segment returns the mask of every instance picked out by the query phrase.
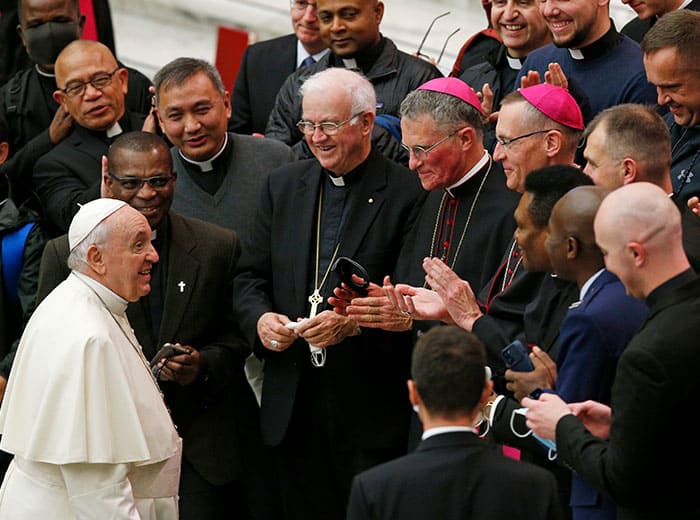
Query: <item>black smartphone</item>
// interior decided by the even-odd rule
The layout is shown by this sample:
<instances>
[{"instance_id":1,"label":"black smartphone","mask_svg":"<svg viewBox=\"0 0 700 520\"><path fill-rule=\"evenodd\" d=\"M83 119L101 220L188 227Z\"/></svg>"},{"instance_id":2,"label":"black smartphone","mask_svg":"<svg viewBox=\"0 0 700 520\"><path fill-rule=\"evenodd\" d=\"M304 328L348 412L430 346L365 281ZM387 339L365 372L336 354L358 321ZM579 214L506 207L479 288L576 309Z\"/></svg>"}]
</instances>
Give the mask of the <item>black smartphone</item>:
<instances>
[{"instance_id":1,"label":"black smartphone","mask_svg":"<svg viewBox=\"0 0 700 520\"><path fill-rule=\"evenodd\" d=\"M525 372L534 370L534 366L529 357L529 350L520 340L516 340L511 343L502 349L501 356L507 368L512 370Z\"/></svg>"},{"instance_id":2,"label":"black smartphone","mask_svg":"<svg viewBox=\"0 0 700 520\"><path fill-rule=\"evenodd\" d=\"M351 288L361 296L366 296L369 285L369 276L365 268L355 261L347 257L339 257L334 263L331 269L338 274L341 279L341 281ZM353 274L362 279L363 283L359 283L354 280L352 276Z\"/></svg>"}]
</instances>

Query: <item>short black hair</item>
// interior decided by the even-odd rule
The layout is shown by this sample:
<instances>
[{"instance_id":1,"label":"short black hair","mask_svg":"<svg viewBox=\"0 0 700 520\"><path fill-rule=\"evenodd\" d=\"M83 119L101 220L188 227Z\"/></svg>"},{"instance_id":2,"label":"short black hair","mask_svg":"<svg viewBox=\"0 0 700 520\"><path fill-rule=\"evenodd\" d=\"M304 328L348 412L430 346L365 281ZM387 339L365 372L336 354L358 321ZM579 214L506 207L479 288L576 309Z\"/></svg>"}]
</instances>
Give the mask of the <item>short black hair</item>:
<instances>
[{"instance_id":1,"label":"short black hair","mask_svg":"<svg viewBox=\"0 0 700 520\"><path fill-rule=\"evenodd\" d=\"M147 153L153 150L159 150L168 161L170 170L172 170L172 159L168 145L164 139L156 134L140 131L133 131L120 135L110 146L108 151L109 169L114 174L119 175L121 168L125 166L121 152L128 151L139 153Z\"/></svg>"},{"instance_id":2,"label":"short black hair","mask_svg":"<svg viewBox=\"0 0 700 520\"><path fill-rule=\"evenodd\" d=\"M528 210L531 219L534 225L541 229L547 226L553 207L562 196L575 187L594 184L592 179L577 167L566 165L553 165L534 170L525 178L525 191L532 196Z\"/></svg>"},{"instance_id":3,"label":"short black hair","mask_svg":"<svg viewBox=\"0 0 700 520\"><path fill-rule=\"evenodd\" d=\"M412 377L422 401L428 411L432 414L451 416L472 413L479 403L485 384L485 374L486 356L484 347L475 335L456 326L451 325L434 327L420 337L415 346L412 361Z\"/></svg>"}]
</instances>

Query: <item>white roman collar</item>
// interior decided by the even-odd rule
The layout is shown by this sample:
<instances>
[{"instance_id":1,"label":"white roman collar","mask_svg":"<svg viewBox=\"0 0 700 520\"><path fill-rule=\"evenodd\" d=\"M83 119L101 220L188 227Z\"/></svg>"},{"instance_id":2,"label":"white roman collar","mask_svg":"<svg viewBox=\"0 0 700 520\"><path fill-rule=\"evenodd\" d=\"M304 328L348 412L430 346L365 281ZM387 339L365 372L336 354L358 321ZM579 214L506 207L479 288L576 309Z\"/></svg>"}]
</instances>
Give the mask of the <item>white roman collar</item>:
<instances>
[{"instance_id":1,"label":"white roman collar","mask_svg":"<svg viewBox=\"0 0 700 520\"><path fill-rule=\"evenodd\" d=\"M465 183L475 175L485 166L489 159L489 154L485 149L482 157L461 179L454 184L450 186L446 189L451 196L453 196L452 191L450 191Z\"/></svg>"},{"instance_id":2,"label":"white roman collar","mask_svg":"<svg viewBox=\"0 0 700 520\"><path fill-rule=\"evenodd\" d=\"M224 151L226 148L228 140L228 133L225 133L225 139L223 144L220 150L213 156L209 159L204 161L196 161L188 158L183 154L181 150L178 151L182 159L187 162L191 164L195 165L203 172L209 172L214 170L213 161L217 159Z\"/></svg>"},{"instance_id":3,"label":"white roman collar","mask_svg":"<svg viewBox=\"0 0 700 520\"><path fill-rule=\"evenodd\" d=\"M123 131L119 123L120 122L115 122L110 128L106 130L106 135L108 138L112 138L119 135L123 133Z\"/></svg>"}]
</instances>

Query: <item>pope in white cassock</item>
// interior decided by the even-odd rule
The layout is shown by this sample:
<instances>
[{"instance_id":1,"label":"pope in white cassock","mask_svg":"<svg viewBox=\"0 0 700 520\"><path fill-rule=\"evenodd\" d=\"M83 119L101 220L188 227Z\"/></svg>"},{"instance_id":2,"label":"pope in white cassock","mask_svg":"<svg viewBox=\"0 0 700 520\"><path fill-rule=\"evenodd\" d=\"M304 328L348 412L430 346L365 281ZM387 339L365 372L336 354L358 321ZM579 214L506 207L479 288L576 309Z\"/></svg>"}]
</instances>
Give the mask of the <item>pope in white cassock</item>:
<instances>
[{"instance_id":1,"label":"pope in white cassock","mask_svg":"<svg viewBox=\"0 0 700 520\"><path fill-rule=\"evenodd\" d=\"M70 224L69 235L71 274L38 306L23 334L0 413L1 449L15 455L0 489L0 520L49 519L176 519L180 456L180 440L125 313L127 304L150 292L150 269L159 258L151 243L151 230L145 217L122 201L99 199L83 205Z\"/></svg>"}]
</instances>

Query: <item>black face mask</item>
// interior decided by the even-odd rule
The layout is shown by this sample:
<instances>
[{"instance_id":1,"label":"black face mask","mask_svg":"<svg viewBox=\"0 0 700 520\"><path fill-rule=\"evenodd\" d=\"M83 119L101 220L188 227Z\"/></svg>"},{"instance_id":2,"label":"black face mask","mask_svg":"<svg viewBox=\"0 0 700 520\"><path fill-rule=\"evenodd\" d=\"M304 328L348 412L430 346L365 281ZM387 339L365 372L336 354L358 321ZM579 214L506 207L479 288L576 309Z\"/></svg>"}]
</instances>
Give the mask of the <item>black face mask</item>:
<instances>
[{"instance_id":1,"label":"black face mask","mask_svg":"<svg viewBox=\"0 0 700 520\"><path fill-rule=\"evenodd\" d=\"M34 27L21 30L27 43L27 50L30 57L34 62L40 65L50 65L54 64L60 52L71 42L78 39L78 22L47 22Z\"/></svg>"}]
</instances>

